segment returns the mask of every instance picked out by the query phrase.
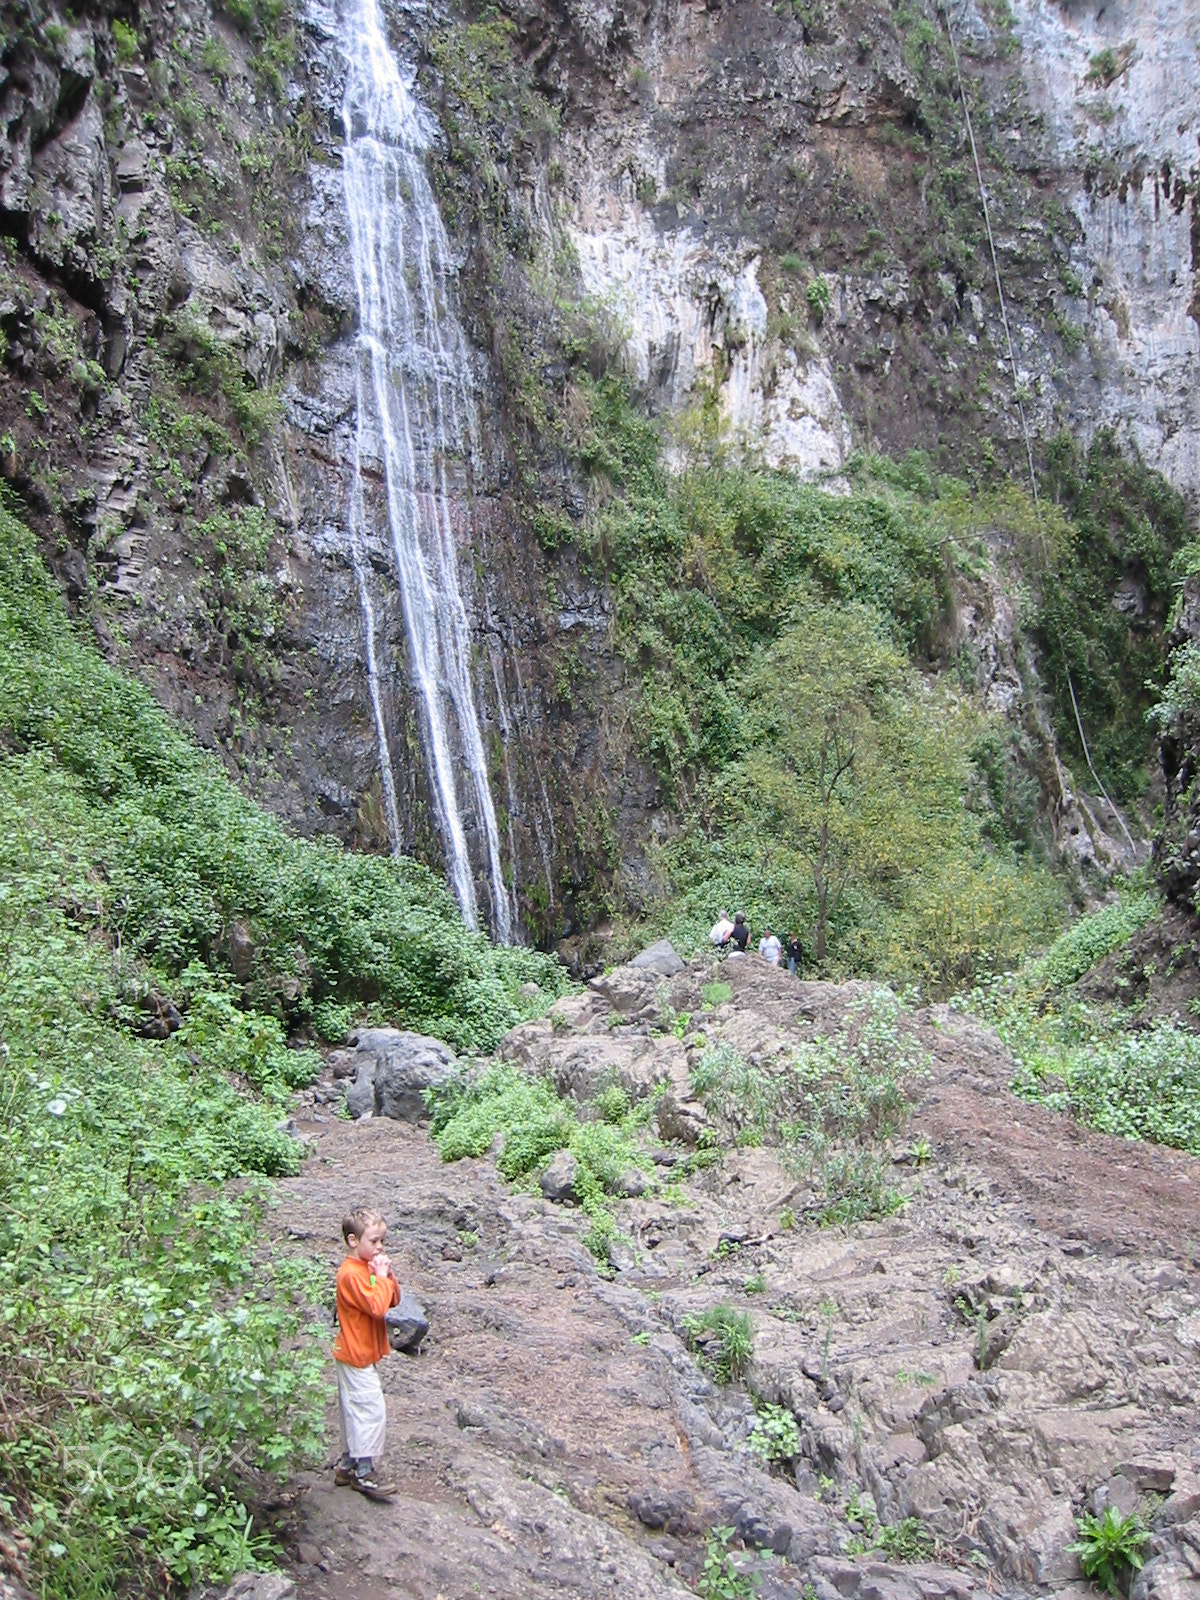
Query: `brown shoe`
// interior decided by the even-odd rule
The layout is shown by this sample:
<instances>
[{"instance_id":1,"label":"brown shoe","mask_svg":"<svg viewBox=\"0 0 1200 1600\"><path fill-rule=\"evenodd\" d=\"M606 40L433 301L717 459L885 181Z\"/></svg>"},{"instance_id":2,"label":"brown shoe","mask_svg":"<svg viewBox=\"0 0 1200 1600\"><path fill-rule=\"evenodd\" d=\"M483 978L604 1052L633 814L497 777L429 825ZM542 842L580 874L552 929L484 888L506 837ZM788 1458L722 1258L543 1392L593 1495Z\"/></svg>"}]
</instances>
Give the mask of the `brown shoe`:
<instances>
[{"instance_id":1,"label":"brown shoe","mask_svg":"<svg viewBox=\"0 0 1200 1600\"><path fill-rule=\"evenodd\" d=\"M355 1474L350 1479L351 1486L369 1499L382 1502L389 1500L397 1493L397 1485L372 1472L363 1475Z\"/></svg>"},{"instance_id":2,"label":"brown shoe","mask_svg":"<svg viewBox=\"0 0 1200 1600\"><path fill-rule=\"evenodd\" d=\"M339 1464L334 1468L334 1486L352 1486L356 1480L352 1469L348 1469Z\"/></svg>"}]
</instances>

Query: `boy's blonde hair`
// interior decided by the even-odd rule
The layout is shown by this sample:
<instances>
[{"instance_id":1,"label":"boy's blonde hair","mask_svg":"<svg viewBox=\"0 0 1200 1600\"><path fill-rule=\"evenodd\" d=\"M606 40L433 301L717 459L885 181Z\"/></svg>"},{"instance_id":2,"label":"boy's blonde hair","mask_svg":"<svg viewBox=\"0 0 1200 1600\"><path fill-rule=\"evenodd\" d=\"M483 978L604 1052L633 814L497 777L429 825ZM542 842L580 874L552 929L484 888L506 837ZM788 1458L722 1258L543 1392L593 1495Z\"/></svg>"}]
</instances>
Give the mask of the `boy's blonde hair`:
<instances>
[{"instance_id":1,"label":"boy's blonde hair","mask_svg":"<svg viewBox=\"0 0 1200 1600\"><path fill-rule=\"evenodd\" d=\"M386 1220L380 1212L371 1208L362 1206L353 1208L345 1216L342 1223L342 1231L344 1240L348 1245L351 1235L361 1240L367 1227L382 1222L386 1227Z\"/></svg>"}]
</instances>

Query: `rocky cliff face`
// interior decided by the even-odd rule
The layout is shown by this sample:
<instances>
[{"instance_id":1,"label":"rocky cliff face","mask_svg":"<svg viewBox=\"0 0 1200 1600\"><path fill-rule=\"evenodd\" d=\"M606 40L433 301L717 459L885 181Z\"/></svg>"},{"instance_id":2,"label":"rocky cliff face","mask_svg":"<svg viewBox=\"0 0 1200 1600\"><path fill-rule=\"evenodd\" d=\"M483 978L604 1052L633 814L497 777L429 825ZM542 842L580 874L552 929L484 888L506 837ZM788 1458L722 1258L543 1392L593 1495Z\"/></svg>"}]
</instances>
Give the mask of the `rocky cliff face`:
<instances>
[{"instance_id":1,"label":"rocky cliff face","mask_svg":"<svg viewBox=\"0 0 1200 1600\"><path fill-rule=\"evenodd\" d=\"M1197 20L1183 4L1091 8L1049 3L935 7L813 4L778 7L655 5L636 23L623 12L583 6L519 17L542 81L563 102L571 232L588 292L611 296L628 327L628 352L653 404L672 406L709 384L734 428L772 464L834 472L851 447L924 448L959 468L985 445L1024 461L1016 401L1024 403L1035 438L1064 425L1086 436L1114 424L1179 487L1194 495L1200 486L1192 364L1197 354L1195 233ZM960 93L959 68L990 202L998 271L1011 315L1004 327Z\"/></svg>"},{"instance_id":2,"label":"rocky cliff face","mask_svg":"<svg viewBox=\"0 0 1200 1600\"><path fill-rule=\"evenodd\" d=\"M1169 0L1092 13L1046 3L980 4L944 16L927 5L658 3L636 16L620 7L519 0L510 30L416 7L389 11L391 43L437 123L429 167L459 259L452 295L472 343L481 437L449 500L472 648L471 676L515 906L530 937L563 936L600 913L597 879L638 881L640 850L658 815L658 785L632 754L605 583L555 536L584 514L579 468L546 418L569 403L568 370L622 352L644 398L677 436L723 425L735 451L834 480L854 448L923 449L953 467L1024 460L1018 400L1035 432L1127 423L1134 442L1184 490L1200 489L1196 401L1186 375L1195 355L1195 19ZM5 8L0 213L9 250L0 265L0 466L34 519L70 598L109 652L131 661L258 794L302 828L441 857L379 474L367 473L366 563L357 575L348 539L355 459L358 310L342 182L344 56L336 10L314 1L293 16L276 0L150 0L139 9ZM953 63L952 29L988 191L1014 349L1002 325ZM379 760L383 729L394 775L394 819ZM369 678L364 604L370 608L379 673ZM466 808L473 860L482 862L481 818Z\"/></svg>"}]
</instances>

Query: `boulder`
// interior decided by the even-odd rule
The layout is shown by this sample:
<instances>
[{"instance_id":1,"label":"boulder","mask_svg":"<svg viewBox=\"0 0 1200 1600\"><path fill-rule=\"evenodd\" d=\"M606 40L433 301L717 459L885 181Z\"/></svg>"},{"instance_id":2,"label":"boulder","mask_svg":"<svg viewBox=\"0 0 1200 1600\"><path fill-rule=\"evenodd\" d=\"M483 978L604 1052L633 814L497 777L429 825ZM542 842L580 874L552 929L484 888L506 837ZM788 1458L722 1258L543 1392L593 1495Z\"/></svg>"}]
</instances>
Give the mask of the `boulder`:
<instances>
[{"instance_id":1,"label":"boulder","mask_svg":"<svg viewBox=\"0 0 1200 1600\"><path fill-rule=\"evenodd\" d=\"M627 963L589 981L588 989L606 1003L612 1011L626 1017L654 1024L660 1020L661 1012L655 994L654 973Z\"/></svg>"},{"instance_id":2,"label":"boulder","mask_svg":"<svg viewBox=\"0 0 1200 1600\"><path fill-rule=\"evenodd\" d=\"M1169 1528L1189 1522L1200 1514L1200 1478L1187 1471L1173 1478L1173 1490L1154 1515L1153 1524L1156 1528Z\"/></svg>"},{"instance_id":3,"label":"boulder","mask_svg":"<svg viewBox=\"0 0 1200 1600\"><path fill-rule=\"evenodd\" d=\"M608 1241L607 1252L608 1265L616 1272L625 1272L633 1270L637 1265L637 1255L633 1245L627 1238L617 1236Z\"/></svg>"},{"instance_id":4,"label":"boulder","mask_svg":"<svg viewBox=\"0 0 1200 1600\"><path fill-rule=\"evenodd\" d=\"M577 1171L575 1159L568 1150L560 1150L554 1156L540 1178L540 1184L543 1195L549 1200L558 1203L573 1201L575 1197L574 1187Z\"/></svg>"},{"instance_id":5,"label":"boulder","mask_svg":"<svg viewBox=\"0 0 1200 1600\"><path fill-rule=\"evenodd\" d=\"M296 1593L295 1584L291 1578L279 1573L260 1573L246 1572L235 1576L220 1600L292 1600Z\"/></svg>"},{"instance_id":6,"label":"boulder","mask_svg":"<svg viewBox=\"0 0 1200 1600\"><path fill-rule=\"evenodd\" d=\"M1135 1578L1130 1591L1130 1600L1200 1600L1200 1582L1185 1563L1170 1553L1149 1560Z\"/></svg>"},{"instance_id":7,"label":"boulder","mask_svg":"<svg viewBox=\"0 0 1200 1600\"><path fill-rule=\"evenodd\" d=\"M428 1118L423 1092L447 1081L453 1070L456 1055L444 1042L399 1029L362 1029L357 1036L353 1059L354 1081L346 1090L346 1103L352 1117L359 1118L375 1115L416 1123Z\"/></svg>"},{"instance_id":8,"label":"boulder","mask_svg":"<svg viewBox=\"0 0 1200 1600\"><path fill-rule=\"evenodd\" d=\"M613 1188L613 1194L623 1198L636 1198L646 1194L652 1185L652 1180L645 1172L638 1168L630 1168L620 1174Z\"/></svg>"},{"instance_id":9,"label":"boulder","mask_svg":"<svg viewBox=\"0 0 1200 1600\"><path fill-rule=\"evenodd\" d=\"M235 921L231 926L229 935L230 953L230 963L236 979L242 983L250 982L253 972L255 949L253 938L247 926L243 923Z\"/></svg>"},{"instance_id":10,"label":"boulder","mask_svg":"<svg viewBox=\"0 0 1200 1600\"><path fill-rule=\"evenodd\" d=\"M426 1312L421 1304L411 1292L404 1290L398 1305L389 1309L385 1316L389 1342L393 1350L414 1355L418 1353L420 1345L430 1328Z\"/></svg>"},{"instance_id":11,"label":"boulder","mask_svg":"<svg viewBox=\"0 0 1200 1600\"><path fill-rule=\"evenodd\" d=\"M572 1026L556 1028L553 1017L564 1003L559 1002L550 1018L520 1025L502 1039L497 1054L532 1076L549 1077L558 1093L586 1103L610 1083L624 1088L634 1103L643 1099L661 1083L687 1085L688 1066L682 1043L672 1035L654 1035L646 1031L579 1030Z\"/></svg>"},{"instance_id":12,"label":"boulder","mask_svg":"<svg viewBox=\"0 0 1200 1600\"><path fill-rule=\"evenodd\" d=\"M706 1110L699 1101L685 1097L684 1093L669 1087L659 1100L656 1112L656 1121L660 1135L663 1139L693 1146L700 1144L709 1127Z\"/></svg>"},{"instance_id":13,"label":"boulder","mask_svg":"<svg viewBox=\"0 0 1200 1600\"><path fill-rule=\"evenodd\" d=\"M663 939L652 944L634 958L630 965L638 969L650 972L656 975L668 977L683 971L685 964L674 949L669 940Z\"/></svg>"},{"instance_id":14,"label":"boulder","mask_svg":"<svg viewBox=\"0 0 1200 1600\"><path fill-rule=\"evenodd\" d=\"M339 1080L355 1077L357 1070L357 1062L355 1058L355 1052L351 1050L335 1050L326 1058L334 1080Z\"/></svg>"}]
</instances>

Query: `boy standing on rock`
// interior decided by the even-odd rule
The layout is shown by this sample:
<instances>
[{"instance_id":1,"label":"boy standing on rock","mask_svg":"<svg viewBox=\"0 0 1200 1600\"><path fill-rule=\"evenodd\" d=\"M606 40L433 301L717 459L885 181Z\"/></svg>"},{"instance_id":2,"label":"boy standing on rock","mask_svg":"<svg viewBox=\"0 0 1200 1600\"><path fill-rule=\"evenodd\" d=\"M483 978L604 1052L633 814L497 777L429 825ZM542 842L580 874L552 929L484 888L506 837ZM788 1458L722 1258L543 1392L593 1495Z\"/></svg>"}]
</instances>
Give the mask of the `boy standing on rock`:
<instances>
[{"instance_id":1,"label":"boy standing on rock","mask_svg":"<svg viewBox=\"0 0 1200 1600\"><path fill-rule=\"evenodd\" d=\"M400 1288L382 1247L387 1223L377 1211L360 1207L349 1212L341 1226L348 1252L338 1271L336 1297L339 1331L333 1347L343 1428L344 1453L335 1472L335 1484L353 1487L369 1499L388 1500L396 1493L396 1486L382 1479L373 1468L384 1448L388 1413L376 1364L390 1352L384 1313L400 1301Z\"/></svg>"}]
</instances>

